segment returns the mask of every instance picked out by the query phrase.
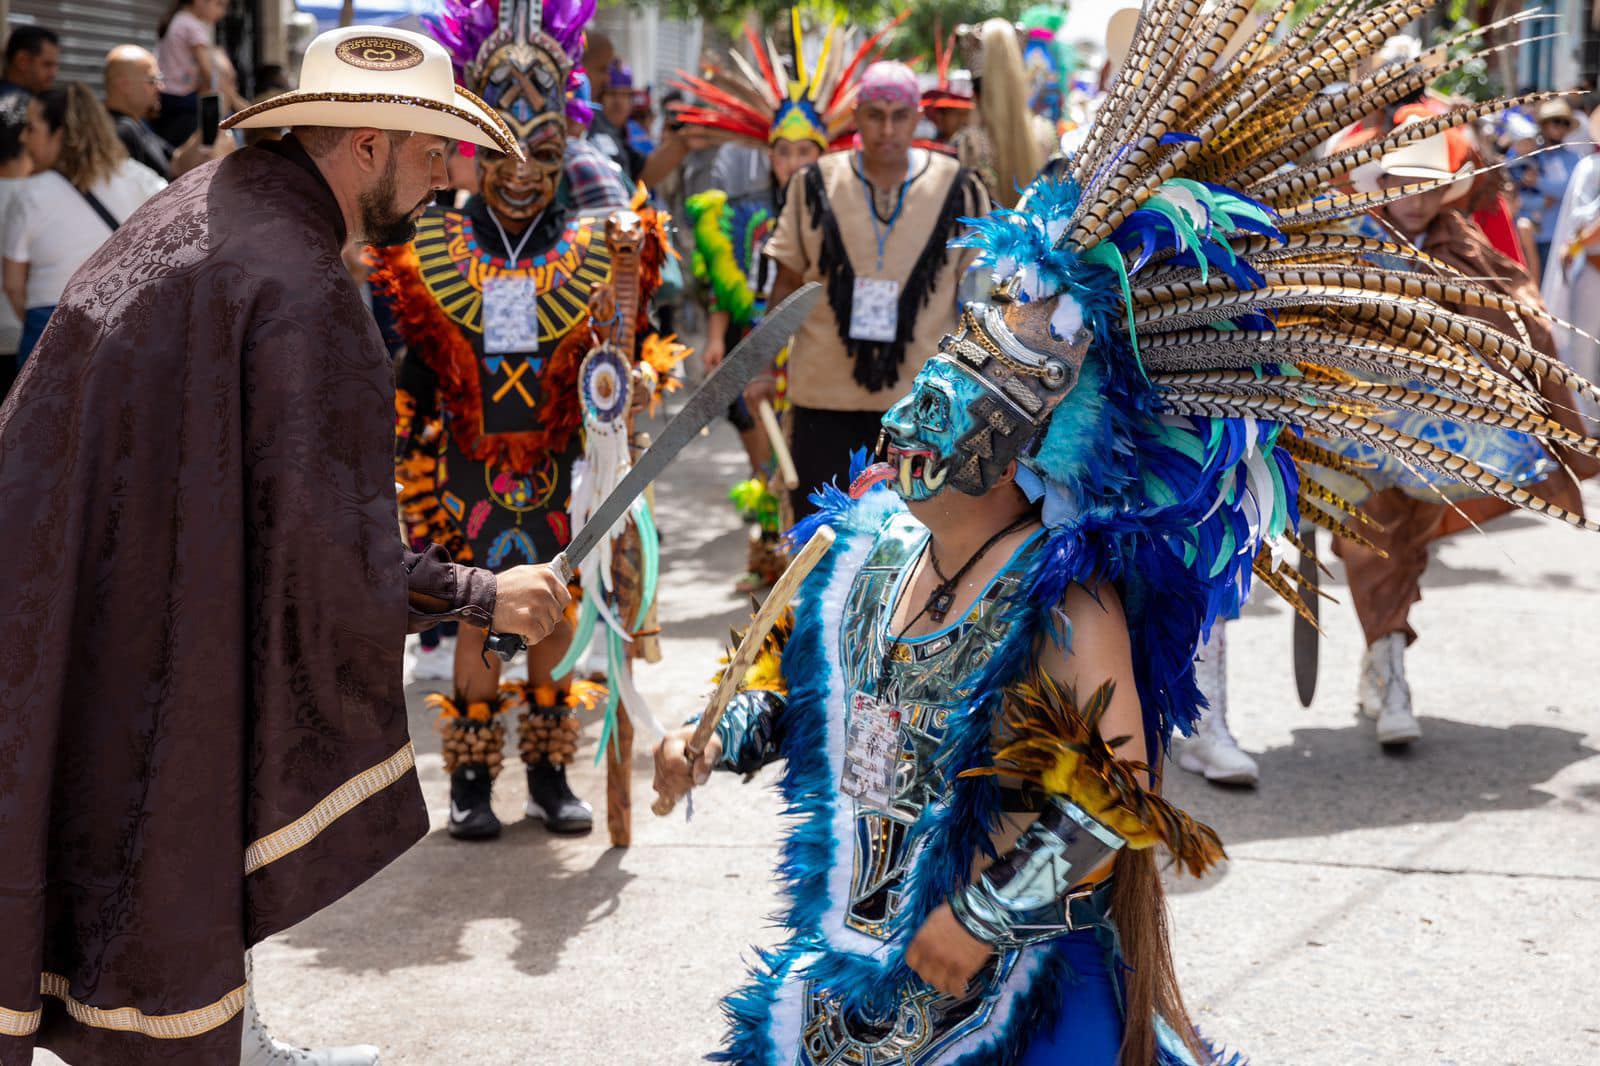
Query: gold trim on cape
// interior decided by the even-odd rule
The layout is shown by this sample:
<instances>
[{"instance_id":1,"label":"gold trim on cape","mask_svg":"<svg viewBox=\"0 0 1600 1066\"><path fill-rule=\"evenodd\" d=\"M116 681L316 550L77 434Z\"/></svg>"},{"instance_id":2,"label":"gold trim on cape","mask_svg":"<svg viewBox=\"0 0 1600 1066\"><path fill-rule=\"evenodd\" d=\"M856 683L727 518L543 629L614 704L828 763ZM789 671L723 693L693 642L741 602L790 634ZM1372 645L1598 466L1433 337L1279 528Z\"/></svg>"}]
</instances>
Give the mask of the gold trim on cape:
<instances>
[{"instance_id":1,"label":"gold trim on cape","mask_svg":"<svg viewBox=\"0 0 1600 1066\"><path fill-rule=\"evenodd\" d=\"M250 844L245 853L244 871L247 876L307 845L337 820L371 797L399 780L415 766L414 746L409 740L402 748L383 761L348 780L296 820Z\"/></svg>"},{"instance_id":2,"label":"gold trim on cape","mask_svg":"<svg viewBox=\"0 0 1600 1066\"><path fill-rule=\"evenodd\" d=\"M42 1007L29 1011L17 1011L0 1007L0 1036L9 1037L27 1037L38 1030L42 1014Z\"/></svg>"},{"instance_id":3,"label":"gold trim on cape","mask_svg":"<svg viewBox=\"0 0 1600 1066\"><path fill-rule=\"evenodd\" d=\"M45 972L40 975L40 993L60 1000L69 1016L78 1023L94 1028L133 1033L156 1039L184 1039L199 1036L229 1022L244 1007L247 985L241 985L216 1001L200 1008L173 1014L151 1015L132 1007L105 1009L82 1003L71 996L69 979L59 974ZM30 1012L19 1012L0 1008L0 1035L27 1038L38 1030L42 1014L42 1006Z\"/></svg>"}]
</instances>

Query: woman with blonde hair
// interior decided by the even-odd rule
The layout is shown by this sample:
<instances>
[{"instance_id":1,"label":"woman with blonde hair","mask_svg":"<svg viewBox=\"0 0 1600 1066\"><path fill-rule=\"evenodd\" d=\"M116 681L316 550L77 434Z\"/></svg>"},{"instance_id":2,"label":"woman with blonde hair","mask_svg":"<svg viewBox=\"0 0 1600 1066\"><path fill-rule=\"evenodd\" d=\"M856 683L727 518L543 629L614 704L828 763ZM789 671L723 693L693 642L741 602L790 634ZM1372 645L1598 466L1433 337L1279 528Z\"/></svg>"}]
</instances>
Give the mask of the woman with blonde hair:
<instances>
[{"instance_id":1,"label":"woman with blonde hair","mask_svg":"<svg viewBox=\"0 0 1600 1066\"><path fill-rule=\"evenodd\" d=\"M40 337L68 280L78 268L138 206L167 184L158 174L129 158L104 107L84 85L69 82L37 95L29 104L23 142L36 170L5 210L3 284L6 297L24 324L16 355L19 369Z\"/></svg>"},{"instance_id":2,"label":"woman with blonde hair","mask_svg":"<svg viewBox=\"0 0 1600 1066\"><path fill-rule=\"evenodd\" d=\"M1023 190L1040 172L1053 150L1054 135L1048 124L1033 114L1029 107L1030 88L1015 27L1005 19L995 18L975 27L962 27L958 33L973 80L977 119L952 138L959 162L981 174L995 203L1008 208L1015 206Z\"/></svg>"}]
</instances>

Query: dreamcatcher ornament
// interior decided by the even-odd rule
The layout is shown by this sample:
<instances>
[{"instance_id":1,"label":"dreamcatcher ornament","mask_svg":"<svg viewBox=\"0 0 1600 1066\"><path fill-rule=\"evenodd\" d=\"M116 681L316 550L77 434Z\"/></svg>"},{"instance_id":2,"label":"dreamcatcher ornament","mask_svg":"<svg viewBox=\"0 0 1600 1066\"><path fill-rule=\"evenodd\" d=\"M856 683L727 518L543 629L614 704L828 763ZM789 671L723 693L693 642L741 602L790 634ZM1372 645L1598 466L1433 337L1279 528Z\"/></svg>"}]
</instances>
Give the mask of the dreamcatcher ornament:
<instances>
[{"instance_id":1,"label":"dreamcatcher ornament","mask_svg":"<svg viewBox=\"0 0 1600 1066\"><path fill-rule=\"evenodd\" d=\"M609 684L602 732L594 760L598 766L615 735L618 707L625 704L631 717L661 738L667 732L632 683L630 647L634 633L642 629L655 597L659 572L659 538L646 497L642 494L597 547L593 562L583 567L579 578L583 592L579 616L568 652L552 673L558 678L571 672L591 644L597 624L604 622ZM631 361L610 340L603 340L587 354L579 368L579 395L585 434L584 455L573 463L570 514L575 536L631 469L629 413L636 389ZM639 603L631 619L618 619L618 577L613 545L631 526L639 541L641 563Z\"/></svg>"}]
</instances>

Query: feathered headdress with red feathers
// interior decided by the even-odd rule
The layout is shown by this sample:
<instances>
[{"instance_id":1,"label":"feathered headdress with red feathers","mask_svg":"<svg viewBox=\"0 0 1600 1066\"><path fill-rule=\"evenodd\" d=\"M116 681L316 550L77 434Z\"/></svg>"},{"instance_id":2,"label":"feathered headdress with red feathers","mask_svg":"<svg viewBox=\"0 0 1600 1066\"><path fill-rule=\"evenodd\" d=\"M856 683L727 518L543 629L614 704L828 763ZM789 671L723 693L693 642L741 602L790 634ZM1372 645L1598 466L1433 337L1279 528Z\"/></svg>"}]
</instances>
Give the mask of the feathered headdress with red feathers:
<instances>
[{"instance_id":1,"label":"feathered headdress with red feathers","mask_svg":"<svg viewBox=\"0 0 1600 1066\"><path fill-rule=\"evenodd\" d=\"M787 58L770 38L763 43L747 24L746 35L756 62L755 68L737 51L729 52L733 68L711 67L700 77L681 71L675 85L698 100L677 110L678 118L686 124L727 133L763 147L785 140L814 142L825 151L835 147L851 130L857 76L878 48L884 37L908 15L905 10L884 28L866 39L847 61L835 46L844 20L840 15L828 26L814 65L806 61L800 12L796 8L790 12L796 51L791 78Z\"/></svg>"}]
</instances>

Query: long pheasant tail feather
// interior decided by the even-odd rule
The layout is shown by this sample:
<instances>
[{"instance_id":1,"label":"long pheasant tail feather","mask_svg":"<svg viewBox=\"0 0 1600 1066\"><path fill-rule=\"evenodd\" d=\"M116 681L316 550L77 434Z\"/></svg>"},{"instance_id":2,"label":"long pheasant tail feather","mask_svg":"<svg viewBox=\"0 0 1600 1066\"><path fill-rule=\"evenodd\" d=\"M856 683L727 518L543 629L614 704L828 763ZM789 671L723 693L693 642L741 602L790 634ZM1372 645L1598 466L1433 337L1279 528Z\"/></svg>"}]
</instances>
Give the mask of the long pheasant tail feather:
<instances>
[{"instance_id":1,"label":"long pheasant tail feather","mask_svg":"<svg viewBox=\"0 0 1600 1066\"><path fill-rule=\"evenodd\" d=\"M1253 558L1252 571L1257 578L1294 609L1296 613L1320 633L1322 632L1317 616L1291 581L1272 565L1269 553L1264 549Z\"/></svg>"},{"instance_id":2,"label":"long pheasant tail feather","mask_svg":"<svg viewBox=\"0 0 1600 1066\"><path fill-rule=\"evenodd\" d=\"M1552 92L1528 94L1522 97L1499 99L1456 108L1435 117L1407 123L1368 143L1338 153L1315 165L1265 180L1251 187L1251 194L1262 201L1288 212L1285 218L1292 219L1305 210L1328 185L1364 165L1396 149L1419 142L1446 130L1456 128L1518 106L1532 106L1570 94ZM1451 178L1420 184L1417 192L1453 183ZM1389 202L1391 198L1372 201L1376 203ZM1408 183L1403 190L1419 183Z\"/></svg>"},{"instance_id":3,"label":"long pheasant tail feather","mask_svg":"<svg viewBox=\"0 0 1600 1066\"><path fill-rule=\"evenodd\" d=\"M1075 157L1074 178L1086 192L1099 183L1108 152L1121 143L1123 128L1130 106L1142 84L1161 36L1170 25L1173 6L1171 0L1154 0L1142 7L1129 48L1085 143Z\"/></svg>"},{"instance_id":4,"label":"long pheasant tail feather","mask_svg":"<svg viewBox=\"0 0 1600 1066\"><path fill-rule=\"evenodd\" d=\"M1312 560L1316 568L1322 575L1330 578L1334 576L1333 571L1324 563L1322 559L1295 530L1285 530L1282 535L1285 540L1298 551Z\"/></svg>"},{"instance_id":5,"label":"long pheasant tail feather","mask_svg":"<svg viewBox=\"0 0 1600 1066\"><path fill-rule=\"evenodd\" d=\"M1320 506L1308 504L1303 496L1299 508L1299 519L1303 522L1308 522L1333 534L1358 545L1387 559L1387 552L1382 549L1359 528L1343 522L1334 515Z\"/></svg>"},{"instance_id":6,"label":"long pheasant tail feather","mask_svg":"<svg viewBox=\"0 0 1600 1066\"><path fill-rule=\"evenodd\" d=\"M1278 446L1282 447L1298 462L1303 480L1313 473L1305 468L1311 466L1320 467L1355 480L1370 492L1377 491L1367 475L1372 468L1370 464L1361 464L1337 451L1325 448L1292 434L1282 434L1278 440ZM1296 546L1304 550L1304 546L1296 541Z\"/></svg>"},{"instance_id":7,"label":"long pheasant tail feather","mask_svg":"<svg viewBox=\"0 0 1600 1066\"><path fill-rule=\"evenodd\" d=\"M1361 115L1392 106L1442 78L1473 65L1491 60L1495 55L1559 35L1546 35L1528 40L1513 41L1447 59L1448 53L1465 40L1486 30L1481 27L1429 49L1411 67L1387 66L1331 96L1317 96L1308 107L1275 133L1280 144L1257 156L1253 162L1228 169L1231 182L1247 189L1262 181L1283 165L1295 161L1326 139L1331 131L1345 127ZM1500 22L1509 23L1538 15L1518 15Z\"/></svg>"},{"instance_id":8,"label":"long pheasant tail feather","mask_svg":"<svg viewBox=\"0 0 1600 1066\"><path fill-rule=\"evenodd\" d=\"M1203 147L1266 99L1294 91L1315 92L1336 80L1394 33L1433 6L1436 0L1394 0L1370 12L1364 13L1357 27L1335 36L1324 49L1285 70L1266 69L1248 81L1193 130L1187 131L1194 138L1179 145L1156 166L1131 182L1116 178L1075 220L1067 239L1071 246L1085 251L1109 237L1117 227L1164 183L1202 155Z\"/></svg>"},{"instance_id":9,"label":"long pheasant tail feather","mask_svg":"<svg viewBox=\"0 0 1600 1066\"><path fill-rule=\"evenodd\" d=\"M1317 406L1286 398L1244 399L1217 394L1164 398L1167 408L1175 413L1221 417L1256 417L1298 425L1314 425L1325 432L1359 439L1444 477L1532 512L1539 513L1582 529L1600 532L1600 524L1573 513L1486 470L1470 460L1353 411ZM1321 503L1338 505L1340 501L1319 499ZM1339 507L1354 518L1356 514L1345 507ZM1309 489L1302 485L1302 494Z\"/></svg>"},{"instance_id":10,"label":"long pheasant tail feather","mask_svg":"<svg viewBox=\"0 0 1600 1066\"><path fill-rule=\"evenodd\" d=\"M1155 155L1167 146L1165 139L1170 131L1184 132L1178 127L1191 101L1199 92L1224 48L1248 14L1252 5L1250 0L1236 0L1231 6L1221 6L1215 11L1205 44L1186 62L1187 72L1169 91L1152 95L1150 105L1135 118L1135 126L1142 134L1134 147L1119 163L1112 182L1127 181L1138 175ZM1170 64L1175 57L1169 47L1155 56L1158 67ZM1183 12L1189 16L1201 6L1195 2ZM1151 118L1147 115L1158 103L1161 110Z\"/></svg>"}]
</instances>

